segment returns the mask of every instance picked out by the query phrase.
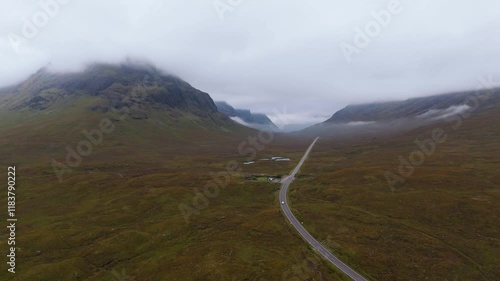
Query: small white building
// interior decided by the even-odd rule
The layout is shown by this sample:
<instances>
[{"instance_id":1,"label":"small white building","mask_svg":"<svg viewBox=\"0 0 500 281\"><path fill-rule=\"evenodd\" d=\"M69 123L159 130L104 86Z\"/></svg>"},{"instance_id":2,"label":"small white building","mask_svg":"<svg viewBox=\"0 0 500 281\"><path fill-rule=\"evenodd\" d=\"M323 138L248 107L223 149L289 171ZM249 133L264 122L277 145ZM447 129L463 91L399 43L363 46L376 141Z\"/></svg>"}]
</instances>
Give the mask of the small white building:
<instances>
[{"instance_id":1,"label":"small white building","mask_svg":"<svg viewBox=\"0 0 500 281\"><path fill-rule=\"evenodd\" d=\"M250 165L255 163L255 161L247 161L249 162L244 162L244 165Z\"/></svg>"},{"instance_id":2,"label":"small white building","mask_svg":"<svg viewBox=\"0 0 500 281\"><path fill-rule=\"evenodd\" d=\"M289 158L279 158L274 161L291 161L291 159Z\"/></svg>"}]
</instances>

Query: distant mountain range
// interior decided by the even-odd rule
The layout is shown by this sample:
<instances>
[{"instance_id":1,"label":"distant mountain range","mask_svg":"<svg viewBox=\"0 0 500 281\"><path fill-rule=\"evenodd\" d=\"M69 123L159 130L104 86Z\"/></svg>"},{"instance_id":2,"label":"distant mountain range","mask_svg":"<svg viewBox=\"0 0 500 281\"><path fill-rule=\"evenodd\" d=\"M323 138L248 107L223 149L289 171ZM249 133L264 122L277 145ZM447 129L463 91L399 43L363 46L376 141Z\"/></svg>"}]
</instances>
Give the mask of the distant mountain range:
<instances>
[{"instance_id":1,"label":"distant mountain range","mask_svg":"<svg viewBox=\"0 0 500 281\"><path fill-rule=\"evenodd\" d=\"M276 131L281 130L264 114L254 113L246 109L236 109L224 101L214 102L208 94L192 87L189 83L174 75L163 72L150 65L126 64L110 64L96 63L79 72L67 73L60 73L43 68L21 83L0 90L0 113L4 112L20 114L18 124L29 121L26 116L40 118L48 116L60 122L70 122L60 112L65 111L79 114L81 120L88 119L93 114L108 115L114 112L126 112L131 119L148 121L164 128L202 128L217 132L240 131L244 129L243 125L254 129ZM475 97L481 102L479 111L489 107L499 105L499 89L476 92L464 92L409 99L404 101L397 101L355 105L350 105L337 112L328 121L306 128L298 133L305 133L335 135L360 134L371 135L386 132L398 132L422 126L470 111L474 105L471 99Z\"/></svg>"},{"instance_id":2,"label":"distant mountain range","mask_svg":"<svg viewBox=\"0 0 500 281\"><path fill-rule=\"evenodd\" d=\"M245 109L236 109L227 103L222 101L217 101L215 103L219 111L224 114L228 116L233 120L239 123L249 127L261 130L279 131L279 129L270 119L267 115L258 113L253 113L249 110Z\"/></svg>"},{"instance_id":3,"label":"distant mountain range","mask_svg":"<svg viewBox=\"0 0 500 281\"><path fill-rule=\"evenodd\" d=\"M402 101L397 101L352 105L347 106L337 112L330 118L324 122L310 127L303 130L299 133L307 133L324 135L347 136L357 136L361 135L370 136L408 131L412 129L434 123L448 120L454 116L462 114L478 113L493 108L498 108L500 105L500 89L489 89L487 90L453 93L410 99Z\"/></svg>"},{"instance_id":4,"label":"distant mountain range","mask_svg":"<svg viewBox=\"0 0 500 281\"><path fill-rule=\"evenodd\" d=\"M475 92L462 92L460 93L454 93L409 99L404 101L398 101L375 103L355 105L350 105L337 112L329 119L324 123L337 123L360 122L387 121L405 118L413 118L425 115L432 111L436 113L442 110L444 115L447 110L453 109L453 107L465 106L467 101Z\"/></svg>"}]
</instances>

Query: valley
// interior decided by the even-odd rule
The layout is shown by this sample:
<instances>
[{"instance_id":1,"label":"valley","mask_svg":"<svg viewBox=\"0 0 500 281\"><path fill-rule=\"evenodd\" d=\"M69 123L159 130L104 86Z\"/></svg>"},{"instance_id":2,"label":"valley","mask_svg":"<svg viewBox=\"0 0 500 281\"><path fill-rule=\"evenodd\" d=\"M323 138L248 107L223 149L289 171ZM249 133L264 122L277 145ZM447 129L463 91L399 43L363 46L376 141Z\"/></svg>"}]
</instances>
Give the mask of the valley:
<instances>
[{"instance_id":1,"label":"valley","mask_svg":"<svg viewBox=\"0 0 500 281\"><path fill-rule=\"evenodd\" d=\"M0 49L0 187L0 281L500 281L500 44L500 2L492 0L472 1L417 1L381 0L359 1L241 1L116 0L106 1L35 0L2 2Z\"/></svg>"},{"instance_id":2,"label":"valley","mask_svg":"<svg viewBox=\"0 0 500 281\"><path fill-rule=\"evenodd\" d=\"M132 66L95 65L82 74L58 75L42 72L3 93L0 111L0 151L4 164L16 166L16 217L17 273L13 278L0 276L0 280L119 280L124 276L132 280L352 280L495 280L499 273L500 239L495 205L499 203L498 153L500 132L496 121L500 119L497 89L476 111L459 111L448 118L419 121L418 117L461 104L470 94L453 95L430 97L424 104L434 105L433 99L442 99L442 108L422 105L419 111L408 117L410 126L403 130L376 130L400 119L402 114L395 102L375 115L360 118L346 110L341 120L348 122L365 122L355 126L361 135L348 130L331 132L340 125L319 125L291 134L257 130L241 125L218 111L212 99L178 78ZM320 134L304 165L303 152L316 139L315 133ZM286 218L292 213L295 217L295 230ZM279 156L289 161L264 161ZM1 233L0 238L5 241L7 233ZM87 81L87 76L101 78ZM301 237L311 237L309 244ZM3 197L0 204L7 204Z\"/></svg>"}]
</instances>

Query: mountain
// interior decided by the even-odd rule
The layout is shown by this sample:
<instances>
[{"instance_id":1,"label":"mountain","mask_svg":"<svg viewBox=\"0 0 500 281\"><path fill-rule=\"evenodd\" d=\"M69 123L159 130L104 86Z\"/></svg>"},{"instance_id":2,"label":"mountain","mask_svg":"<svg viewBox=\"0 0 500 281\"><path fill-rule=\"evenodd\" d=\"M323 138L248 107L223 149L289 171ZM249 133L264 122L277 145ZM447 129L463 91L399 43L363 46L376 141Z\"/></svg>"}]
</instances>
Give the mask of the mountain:
<instances>
[{"instance_id":1,"label":"mountain","mask_svg":"<svg viewBox=\"0 0 500 281\"><path fill-rule=\"evenodd\" d=\"M353 136L366 136L387 135L396 134L431 124L444 121L449 121L458 116L474 113L486 110L489 108L500 105L500 89L492 89L490 90L471 91L438 95L426 97L407 99L409 100L353 105L349 105L337 112L329 119L322 123L310 127L300 132L303 133L309 133L350 137Z\"/></svg>"},{"instance_id":2,"label":"mountain","mask_svg":"<svg viewBox=\"0 0 500 281\"><path fill-rule=\"evenodd\" d=\"M88 108L98 110L105 112L114 109L133 109L138 118L148 119L147 109L151 107L158 108L175 109L190 113L199 117L218 117L224 119L217 111L215 104L208 94L200 91L178 77L164 73L152 66L125 64L120 65L102 64L95 64L86 68L83 72L71 73L60 73L52 72L46 68L40 70L25 81L9 89L12 98L2 104L12 110L28 109L35 110L46 110L65 100L73 98L80 98L86 96L90 98L95 97L101 101Z\"/></svg>"},{"instance_id":3,"label":"mountain","mask_svg":"<svg viewBox=\"0 0 500 281\"><path fill-rule=\"evenodd\" d=\"M187 123L188 127L194 124L204 127L217 127L223 130L227 130L235 125L227 117L217 111L216 105L208 94L192 87L190 84L176 76L162 72L153 66L126 63L117 65L97 63L87 67L82 72L62 73L51 71L46 67L41 69L26 80L16 85L0 90L0 110L7 111L11 113L22 112L33 114L59 112L69 106L76 107L85 107L87 114L98 112L103 114L122 112L134 119L141 120L154 120L173 127L179 127Z\"/></svg>"},{"instance_id":4,"label":"mountain","mask_svg":"<svg viewBox=\"0 0 500 281\"><path fill-rule=\"evenodd\" d=\"M115 128L111 134L103 134L105 140L92 148L101 151L97 156L121 155L128 158L125 148L130 156L145 153L150 156L155 151L151 148L167 145L171 148L196 145L196 139L205 139L220 140L224 138L234 138L239 134L248 135L249 129L236 123L218 111L213 100L208 94L197 89L178 77L163 72L150 65L122 64L93 64L82 71L70 73L55 72L47 68L43 68L24 81L13 86L0 90L0 146L4 149L2 155L5 161L28 163L32 164L36 161L44 161L49 163L54 159L64 163L64 156L69 150L65 147L70 144L74 151L79 141L89 139L87 132L93 132L101 128L101 124L106 124ZM35 156L44 154L44 159Z\"/></svg>"},{"instance_id":5,"label":"mountain","mask_svg":"<svg viewBox=\"0 0 500 281\"><path fill-rule=\"evenodd\" d=\"M239 123L249 127L261 130L279 131L279 128L271 121L267 115L258 113L253 113L249 110L243 109L236 109L227 103L222 101L217 101L219 102L215 102L218 110L229 117L233 120Z\"/></svg>"},{"instance_id":6,"label":"mountain","mask_svg":"<svg viewBox=\"0 0 500 281\"><path fill-rule=\"evenodd\" d=\"M466 109L468 99L474 96L476 92L462 92L460 93L454 93L418 98L414 98L403 101L397 101L355 105L350 105L337 112L329 119L324 123L338 123L361 122L374 122L387 121L405 118L413 118L424 117L428 114L436 113L436 118L440 112L444 114L448 113L452 114L454 109L458 111Z\"/></svg>"}]
</instances>

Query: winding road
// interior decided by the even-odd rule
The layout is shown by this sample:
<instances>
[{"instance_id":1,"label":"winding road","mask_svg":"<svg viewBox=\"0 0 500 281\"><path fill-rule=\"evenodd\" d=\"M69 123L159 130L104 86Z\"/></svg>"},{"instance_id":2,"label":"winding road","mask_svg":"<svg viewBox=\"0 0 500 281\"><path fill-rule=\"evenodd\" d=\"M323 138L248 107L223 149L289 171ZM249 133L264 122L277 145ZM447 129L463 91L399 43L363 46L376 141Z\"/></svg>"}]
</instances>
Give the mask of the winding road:
<instances>
[{"instance_id":1,"label":"winding road","mask_svg":"<svg viewBox=\"0 0 500 281\"><path fill-rule=\"evenodd\" d=\"M287 191L290 185L295 178L295 176L308 156L319 137L318 137L311 144L300 161L291 174L287 176L281 181L282 185L279 196L280 205L286 217L294 227L308 243L324 257L336 267L347 275L352 279L356 281L367 281L367 280L339 259L329 251L310 234L295 217L291 211L287 199Z\"/></svg>"}]
</instances>

